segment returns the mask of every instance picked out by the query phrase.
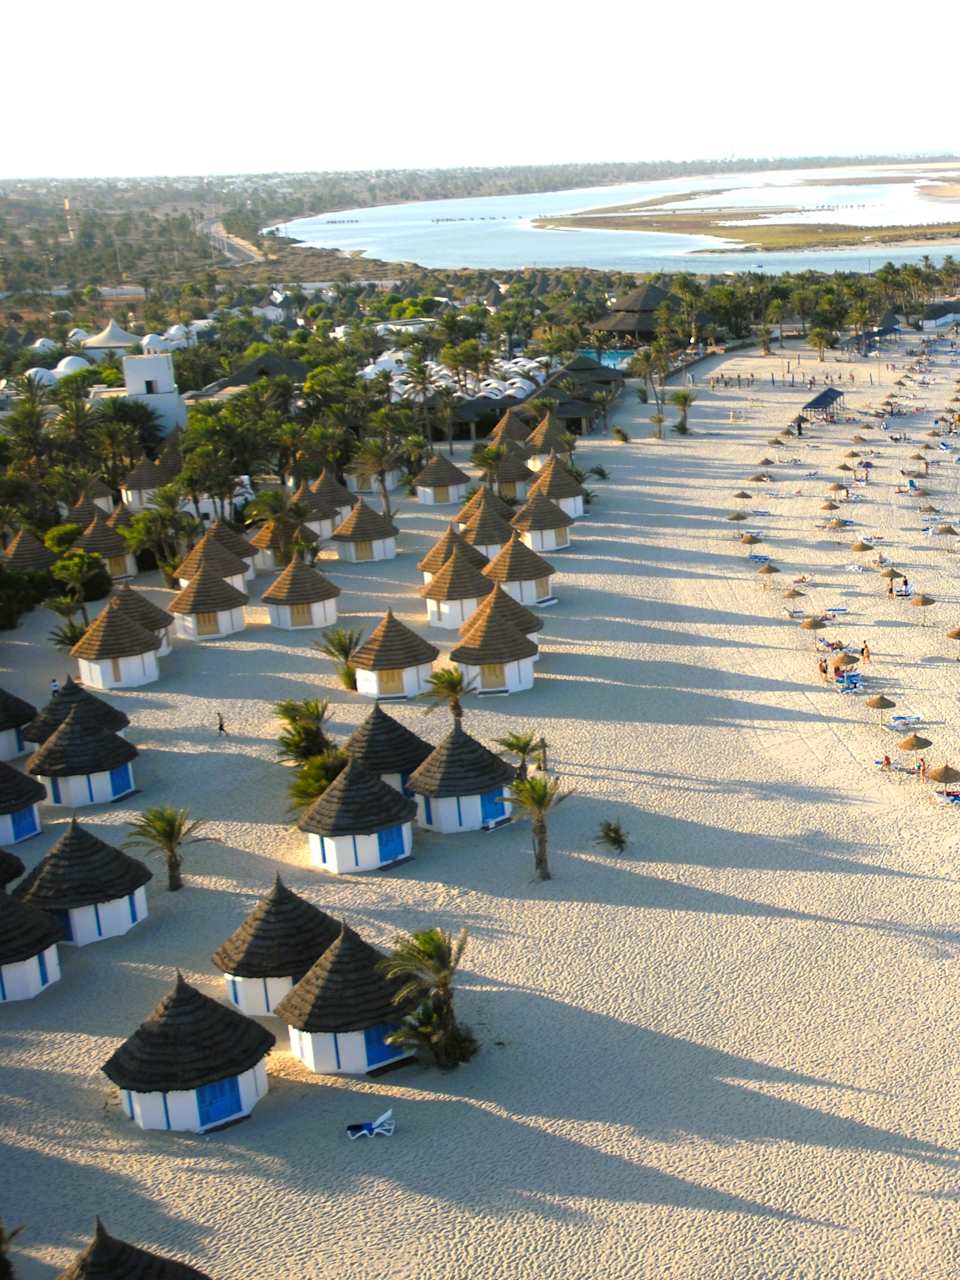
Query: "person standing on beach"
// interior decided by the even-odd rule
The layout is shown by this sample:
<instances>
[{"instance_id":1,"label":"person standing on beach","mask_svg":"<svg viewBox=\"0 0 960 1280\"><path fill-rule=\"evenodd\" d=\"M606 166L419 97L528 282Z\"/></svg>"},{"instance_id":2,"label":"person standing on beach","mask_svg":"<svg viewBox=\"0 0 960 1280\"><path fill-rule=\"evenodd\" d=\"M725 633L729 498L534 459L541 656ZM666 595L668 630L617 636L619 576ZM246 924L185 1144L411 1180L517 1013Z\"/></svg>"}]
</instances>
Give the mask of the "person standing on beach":
<instances>
[{"instance_id":1,"label":"person standing on beach","mask_svg":"<svg viewBox=\"0 0 960 1280\"><path fill-rule=\"evenodd\" d=\"M221 712L218 711L217 716L218 725L217 730L218 736L227 736L227 732L225 728L224 720Z\"/></svg>"},{"instance_id":2,"label":"person standing on beach","mask_svg":"<svg viewBox=\"0 0 960 1280\"><path fill-rule=\"evenodd\" d=\"M866 641L864 641L861 648L861 659L864 664L870 663L871 658L871 652Z\"/></svg>"}]
</instances>

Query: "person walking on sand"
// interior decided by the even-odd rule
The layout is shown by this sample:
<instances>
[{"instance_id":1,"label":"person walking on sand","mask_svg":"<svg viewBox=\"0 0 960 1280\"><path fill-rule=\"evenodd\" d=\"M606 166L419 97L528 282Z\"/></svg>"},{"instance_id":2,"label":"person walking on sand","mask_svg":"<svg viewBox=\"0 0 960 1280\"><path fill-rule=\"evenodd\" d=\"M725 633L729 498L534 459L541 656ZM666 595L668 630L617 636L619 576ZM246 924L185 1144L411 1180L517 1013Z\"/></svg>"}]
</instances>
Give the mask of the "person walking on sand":
<instances>
[{"instance_id":1,"label":"person walking on sand","mask_svg":"<svg viewBox=\"0 0 960 1280\"><path fill-rule=\"evenodd\" d=\"M61 689L60 683L56 677L53 677L50 682L50 690L52 695L56 695L60 693Z\"/></svg>"},{"instance_id":2,"label":"person walking on sand","mask_svg":"<svg viewBox=\"0 0 960 1280\"><path fill-rule=\"evenodd\" d=\"M826 658L821 658L818 663L818 667L822 681L827 683L828 675L828 666Z\"/></svg>"},{"instance_id":3,"label":"person walking on sand","mask_svg":"<svg viewBox=\"0 0 960 1280\"><path fill-rule=\"evenodd\" d=\"M218 736L227 736L227 732L225 728L224 720L221 712L217 711L217 722L218 720L217 730Z\"/></svg>"},{"instance_id":4,"label":"person walking on sand","mask_svg":"<svg viewBox=\"0 0 960 1280\"><path fill-rule=\"evenodd\" d=\"M925 783L927 780L927 768L925 758L921 756L918 762L918 774L921 782Z\"/></svg>"},{"instance_id":5,"label":"person walking on sand","mask_svg":"<svg viewBox=\"0 0 960 1280\"><path fill-rule=\"evenodd\" d=\"M871 652L868 643L864 640L860 651L862 663L866 664L869 663L871 659Z\"/></svg>"}]
</instances>

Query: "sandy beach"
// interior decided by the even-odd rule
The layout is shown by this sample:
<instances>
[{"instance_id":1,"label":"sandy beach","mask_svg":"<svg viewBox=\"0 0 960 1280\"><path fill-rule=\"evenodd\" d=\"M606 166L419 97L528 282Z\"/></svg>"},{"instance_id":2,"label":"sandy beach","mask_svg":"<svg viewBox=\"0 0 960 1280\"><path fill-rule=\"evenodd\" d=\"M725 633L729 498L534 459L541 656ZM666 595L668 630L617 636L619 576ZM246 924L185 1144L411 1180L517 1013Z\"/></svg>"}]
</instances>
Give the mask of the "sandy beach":
<instances>
[{"instance_id":1,"label":"sandy beach","mask_svg":"<svg viewBox=\"0 0 960 1280\"><path fill-rule=\"evenodd\" d=\"M151 918L124 938L62 953L63 979L35 1000L5 1006L0 1015L0 1212L8 1226L26 1224L15 1253L20 1280L51 1280L88 1238L98 1212L112 1233L189 1261L218 1280L424 1280L428 1277L527 1280L945 1280L960 1273L957 1166L960 1154L953 980L960 937L957 855L960 814L913 778L874 766L899 740L858 697L842 695L820 681L812 636L784 616L781 591L801 573L814 578L799 604L812 614L836 605L850 612L822 635L871 647L867 685L924 718L928 764L960 764L958 647L943 634L958 624L957 557L923 531L922 501L960 520L960 451L932 454L927 500L894 495L898 475L952 395L960 363L937 354L926 387L907 384L928 411L890 419L912 439L904 445L863 424L908 363L901 346L880 359L821 363L804 347L803 374L843 376L853 423L819 427L777 452L768 443L812 393L779 385L790 348L720 357L698 370L690 437L655 442L631 383L610 416L633 440L586 439L576 457L610 472L556 564L558 605L547 611L534 690L468 704L464 727L485 742L526 727L546 735L551 767L578 790L552 822L552 882L533 884L528 824L451 838L417 832L413 861L386 874L334 879L308 867L305 836L291 828L271 706L282 697L329 697L334 735L344 739L371 707L342 688L308 639L268 628L259 597L273 575L259 575L245 633L201 648L177 641L156 685L106 696L130 715L141 795L79 815L95 833L118 844L136 808L171 802L209 820L212 842L187 851L185 891L167 894L159 865L148 890ZM208 1137L141 1131L124 1118L99 1067L169 988L177 967L209 995L224 994L210 956L280 871L288 885L384 947L398 931L432 924L471 930L459 1008L483 1046L473 1062L449 1075L414 1065L378 1079L312 1076L288 1054L283 1024L268 1064L271 1091L247 1122ZM386 564L319 563L342 588L341 617L367 628L388 607L447 652L457 636L427 627L415 563L451 517L400 499L401 558ZM40 705L73 664L44 640L56 619L40 609L0 643L0 684ZM872 479L838 514L856 522L848 532L817 531L827 487L850 448L875 451ZM889 598L878 572L847 573L853 539L867 534L935 605L923 610ZM447 731L448 713L405 704L390 713L435 742ZM754 528L782 575L766 590L736 537ZM394 1107L395 1137L350 1144L344 1126ZM44 806L44 834L16 848L31 868L58 838L68 817ZM603 818L618 818L631 836L622 858L592 845ZM740 487L755 495L744 509L769 511L738 526L725 521ZM756 383L710 393L702 382L717 371ZM141 578L134 583L161 605L171 594ZM773 484L746 482L768 455ZM230 738L216 740L216 712L222 711Z\"/></svg>"}]
</instances>

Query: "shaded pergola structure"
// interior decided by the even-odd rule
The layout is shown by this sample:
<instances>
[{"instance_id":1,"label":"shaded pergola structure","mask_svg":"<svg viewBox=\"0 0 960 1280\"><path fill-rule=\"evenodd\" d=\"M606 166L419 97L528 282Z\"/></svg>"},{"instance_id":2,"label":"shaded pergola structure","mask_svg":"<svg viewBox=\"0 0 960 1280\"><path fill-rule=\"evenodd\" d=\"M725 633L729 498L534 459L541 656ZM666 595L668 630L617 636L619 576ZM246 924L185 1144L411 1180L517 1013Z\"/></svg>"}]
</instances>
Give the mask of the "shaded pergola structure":
<instances>
[{"instance_id":1,"label":"shaded pergola structure","mask_svg":"<svg viewBox=\"0 0 960 1280\"><path fill-rule=\"evenodd\" d=\"M843 410L845 403L844 392L836 387L827 387L803 406L802 412L804 416L825 420L833 417L838 410Z\"/></svg>"}]
</instances>

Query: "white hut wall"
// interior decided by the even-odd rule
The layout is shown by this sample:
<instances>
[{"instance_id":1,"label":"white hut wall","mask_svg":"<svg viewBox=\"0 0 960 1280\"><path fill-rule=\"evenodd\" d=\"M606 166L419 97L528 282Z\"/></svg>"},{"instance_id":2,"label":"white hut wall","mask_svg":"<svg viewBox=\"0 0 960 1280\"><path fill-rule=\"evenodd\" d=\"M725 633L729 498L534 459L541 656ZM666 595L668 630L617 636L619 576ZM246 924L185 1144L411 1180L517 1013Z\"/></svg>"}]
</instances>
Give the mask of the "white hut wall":
<instances>
[{"instance_id":1,"label":"white hut wall","mask_svg":"<svg viewBox=\"0 0 960 1280\"><path fill-rule=\"evenodd\" d=\"M109 938L123 935L147 917L148 913L145 889L141 885L137 890L126 896L101 903L69 909L66 913L69 921L67 928L68 936L64 941L77 946L83 946Z\"/></svg>"},{"instance_id":2,"label":"white hut wall","mask_svg":"<svg viewBox=\"0 0 960 1280\"><path fill-rule=\"evenodd\" d=\"M53 944L42 952L23 961L0 966L0 1002L9 1002L33 998L50 985L59 980L61 974L58 955L57 944Z\"/></svg>"},{"instance_id":3,"label":"white hut wall","mask_svg":"<svg viewBox=\"0 0 960 1280\"><path fill-rule=\"evenodd\" d=\"M425 505L436 505L463 504L468 485L465 483L446 486L416 486L416 498L419 503Z\"/></svg>"},{"instance_id":4,"label":"white hut wall","mask_svg":"<svg viewBox=\"0 0 960 1280\"><path fill-rule=\"evenodd\" d=\"M159 678L158 655L156 650L144 654L98 660L79 659L79 671L81 682L86 686L104 689L142 686L155 681Z\"/></svg>"},{"instance_id":5,"label":"white hut wall","mask_svg":"<svg viewBox=\"0 0 960 1280\"><path fill-rule=\"evenodd\" d=\"M37 807L34 803L12 813L0 815L0 845L14 844L40 833L41 826Z\"/></svg>"},{"instance_id":6,"label":"white hut wall","mask_svg":"<svg viewBox=\"0 0 960 1280\"><path fill-rule=\"evenodd\" d=\"M268 1081L262 1059L255 1067L244 1072L236 1077L240 1098L239 1109L206 1125L201 1122L199 1101L197 1090L183 1090L143 1093L120 1089L121 1104L127 1116L142 1128L192 1132L199 1132L249 1114L257 1103L268 1091Z\"/></svg>"},{"instance_id":7,"label":"white hut wall","mask_svg":"<svg viewBox=\"0 0 960 1280\"><path fill-rule=\"evenodd\" d=\"M308 842L312 864L335 874L350 874L377 869L399 859L410 855L413 839L412 822L406 822L384 832L368 834L325 836L310 832Z\"/></svg>"},{"instance_id":8,"label":"white hut wall","mask_svg":"<svg viewBox=\"0 0 960 1280\"><path fill-rule=\"evenodd\" d=\"M339 559L350 562L363 563L394 559L397 553L395 536L361 543L347 542L341 542L337 543Z\"/></svg>"},{"instance_id":9,"label":"white hut wall","mask_svg":"<svg viewBox=\"0 0 960 1280\"><path fill-rule=\"evenodd\" d=\"M479 598L469 598L460 600L438 601L430 599L426 600L428 620L431 625L445 629L454 630L460 627L476 610L480 602Z\"/></svg>"},{"instance_id":10,"label":"white hut wall","mask_svg":"<svg viewBox=\"0 0 960 1280\"><path fill-rule=\"evenodd\" d=\"M310 606L310 620L306 622L299 621L294 624L291 606L267 602L271 625L287 630L321 628L334 624L337 619L337 607L336 598L318 602L313 602Z\"/></svg>"},{"instance_id":11,"label":"white hut wall","mask_svg":"<svg viewBox=\"0 0 960 1280\"><path fill-rule=\"evenodd\" d=\"M355 1031L335 1033L307 1032L290 1027L290 1049L309 1069L319 1074L364 1074L370 1069L412 1056L411 1051L398 1048L393 1056L370 1064L368 1057L364 1031Z\"/></svg>"},{"instance_id":12,"label":"white hut wall","mask_svg":"<svg viewBox=\"0 0 960 1280\"><path fill-rule=\"evenodd\" d=\"M228 998L231 1004L246 1015L261 1016L272 1014L274 1008L289 992L294 984L294 977L246 977L224 974Z\"/></svg>"},{"instance_id":13,"label":"white hut wall","mask_svg":"<svg viewBox=\"0 0 960 1280\"><path fill-rule=\"evenodd\" d=\"M110 771L56 778L40 778L47 791L48 802L63 807L78 807L110 802L131 792L135 787L132 763L127 763L124 767L127 774L121 775L118 770L117 777Z\"/></svg>"},{"instance_id":14,"label":"white hut wall","mask_svg":"<svg viewBox=\"0 0 960 1280\"><path fill-rule=\"evenodd\" d=\"M32 744L27 743L23 738L20 729L12 728L0 733L0 760L9 761L27 753L32 748Z\"/></svg>"},{"instance_id":15,"label":"white hut wall","mask_svg":"<svg viewBox=\"0 0 960 1280\"><path fill-rule=\"evenodd\" d=\"M458 664L463 672L465 679L472 681L479 693L491 693L499 691L512 692L527 690L533 687L534 679L534 657L529 657L501 664L490 664L503 666L503 683L499 685L490 684L490 667L485 670L481 667L462 663Z\"/></svg>"}]
</instances>

